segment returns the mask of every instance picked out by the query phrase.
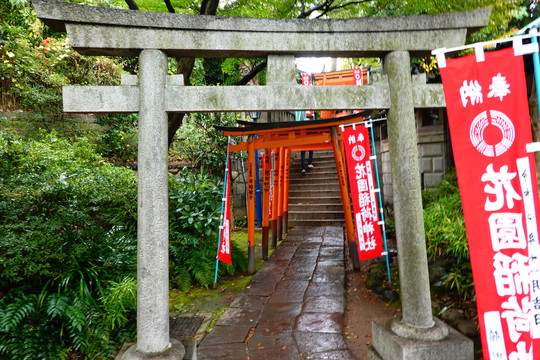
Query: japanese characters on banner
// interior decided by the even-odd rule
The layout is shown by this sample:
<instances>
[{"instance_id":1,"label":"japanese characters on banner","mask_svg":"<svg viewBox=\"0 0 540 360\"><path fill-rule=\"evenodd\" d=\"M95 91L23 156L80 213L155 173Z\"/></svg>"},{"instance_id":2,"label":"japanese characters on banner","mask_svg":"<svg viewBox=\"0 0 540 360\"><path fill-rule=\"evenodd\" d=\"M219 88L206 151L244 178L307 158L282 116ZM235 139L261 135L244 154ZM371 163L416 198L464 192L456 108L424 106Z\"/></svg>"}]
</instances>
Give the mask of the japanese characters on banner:
<instances>
[{"instance_id":1,"label":"japanese characters on banner","mask_svg":"<svg viewBox=\"0 0 540 360\"><path fill-rule=\"evenodd\" d=\"M310 86L311 84L311 75L306 73L302 73L304 74L301 74L301 78L302 86Z\"/></svg>"},{"instance_id":2,"label":"japanese characters on banner","mask_svg":"<svg viewBox=\"0 0 540 360\"><path fill-rule=\"evenodd\" d=\"M344 150L346 154L348 176L350 187L353 206L354 218L354 222L356 230L358 251L360 260L370 259L382 255L383 248L380 225L379 209L376 199L376 189L374 181L374 171L371 160L371 150L368 131L365 125L350 126L343 129Z\"/></svg>"},{"instance_id":3,"label":"japanese characters on banner","mask_svg":"<svg viewBox=\"0 0 540 360\"><path fill-rule=\"evenodd\" d=\"M360 68L357 67L353 69L353 71L354 81L356 86L360 86L363 85L363 68L360 67Z\"/></svg>"},{"instance_id":4,"label":"japanese characters on banner","mask_svg":"<svg viewBox=\"0 0 540 360\"><path fill-rule=\"evenodd\" d=\"M227 172L226 179L225 201L224 210L222 224L220 240L218 251L217 259L222 261L228 264L231 264L231 257L230 234L230 177ZM227 167L229 170L230 162Z\"/></svg>"},{"instance_id":5,"label":"japanese characters on banner","mask_svg":"<svg viewBox=\"0 0 540 360\"><path fill-rule=\"evenodd\" d=\"M304 74L301 74L301 80L302 86L310 86L311 84L311 75L306 73L302 73ZM306 110L306 117L308 117L309 118L314 116L314 112L312 110L308 110L307 112Z\"/></svg>"},{"instance_id":6,"label":"japanese characters on banner","mask_svg":"<svg viewBox=\"0 0 540 360\"><path fill-rule=\"evenodd\" d=\"M476 293L484 359L534 360L540 358L540 251L538 239L538 193L534 155L526 153L526 144L532 142L527 96L522 57L513 55L513 48L493 52L485 52L485 61L477 63L474 56L447 60L447 66L440 69L443 81L453 148L464 214Z\"/></svg>"}]
</instances>

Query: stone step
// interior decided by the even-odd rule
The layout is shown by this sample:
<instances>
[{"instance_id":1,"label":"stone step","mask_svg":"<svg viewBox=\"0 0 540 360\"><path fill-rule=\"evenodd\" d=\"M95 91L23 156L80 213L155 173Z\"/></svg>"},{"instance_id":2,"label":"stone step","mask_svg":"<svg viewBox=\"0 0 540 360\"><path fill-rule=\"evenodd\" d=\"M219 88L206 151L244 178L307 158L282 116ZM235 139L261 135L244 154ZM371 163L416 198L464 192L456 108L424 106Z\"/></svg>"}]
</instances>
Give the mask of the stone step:
<instances>
[{"instance_id":1,"label":"stone step","mask_svg":"<svg viewBox=\"0 0 540 360\"><path fill-rule=\"evenodd\" d=\"M331 158L324 158L320 159L314 157L312 163L312 164L316 166L321 164L328 165L336 165L336 162L333 157ZM290 166L298 166L302 165L302 162L298 159L292 159ZM306 157L306 163L308 159Z\"/></svg>"},{"instance_id":2,"label":"stone step","mask_svg":"<svg viewBox=\"0 0 540 360\"><path fill-rule=\"evenodd\" d=\"M288 209L289 213L296 212L306 211L310 212L321 211L338 211L343 212L343 208L340 200L339 202L329 203L325 203L323 204L319 202L315 203L311 203L307 202L303 203L289 203Z\"/></svg>"},{"instance_id":3,"label":"stone step","mask_svg":"<svg viewBox=\"0 0 540 360\"><path fill-rule=\"evenodd\" d=\"M318 219L316 220L323 219L335 219L340 220L344 219L343 210L339 211L328 211L324 210L310 211L291 211L289 208L289 220L299 220Z\"/></svg>"},{"instance_id":4,"label":"stone step","mask_svg":"<svg viewBox=\"0 0 540 360\"><path fill-rule=\"evenodd\" d=\"M337 173L335 169L331 169L322 171L318 171L316 172L312 170L307 170L305 174L301 174L300 169L295 172L291 171L289 181L292 182L299 181L303 182L308 181L322 179L326 179L334 181L337 183Z\"/></svg>"},{"instance_id":5,"label":"stone step","mask_svg":"<svg viewBox=\"0 0 540 360\"><path fill-rule=\"evenodd\" d=\"M289 198L294 197L309 197L314 198L335 197L340 198L340 192L339 187L336 186L335 188L325 189L305 189L307 188L299 189L289 189Z\"/></svg>"},{"instance_id":6,"label":"stone step","mask_svg":"<svg viewBox=\"0 0 540 360\"><path fill-rule=\"evenodd\" d=\"M296 225L321 226L326 226L331 225L340 226L344 226L344 217L333 151L315 151L313 159L314 168L308 169L305 174L301 174L301 163L299 158L295 159L291 162L289 189L289 224Z\"/></svg>"},{"instance_id":7,"label":"stone step","mask_svg":"<svg viewBox=\"0 0 540 360\"><path fill-rule=\"evenodd\" d=\"M341 197L338 196L322 197L296 196L289 196L289 208L291 205L300 204L322 204L320 203L329 204L337 204L341 205Z\"/></svg>"},{"instance_id":8,"label":"stone step","mask_svg":"<svg viewBox=\"0 0 540 360\"><path fill-rule=\"evenodd\" d=\"M345 225L345 221L340 219L311 219L295 220L291 220L290 217L290 213L289 215L289 227L296 226L343 226Z\"/></svg>"},{"instance_id":9,"label":"stone step","mask_svg":"<svg viewBox=\"0 0 540 360\"><path fill-rule=\"evenodd\" d=\"M314 190L318 190L322 191L326 190L330 191L339 190L338 181L307 181L302 183L300 182L289 183L289 195L291 191Z\"/></svg>"}]
</instances>

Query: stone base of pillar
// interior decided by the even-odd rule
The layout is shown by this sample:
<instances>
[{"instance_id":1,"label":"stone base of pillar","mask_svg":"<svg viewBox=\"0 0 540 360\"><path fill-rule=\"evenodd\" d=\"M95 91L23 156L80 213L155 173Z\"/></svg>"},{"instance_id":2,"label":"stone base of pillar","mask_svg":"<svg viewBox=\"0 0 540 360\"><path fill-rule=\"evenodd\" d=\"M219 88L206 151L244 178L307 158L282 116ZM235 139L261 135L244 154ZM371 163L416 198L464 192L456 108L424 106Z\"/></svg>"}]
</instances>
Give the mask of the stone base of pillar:
<instances>
[{"instance_id":1,"label":"stone base of pillar","mask_svg":"<svg viewBox=\"0 0 540 360\"><path fill-rule=\"evenodd\" d=\"M183 360L185 356L186 352L184 345L179 341L175 339L170 339L171 346L162 352L158 354L146 354L139 352L136 348L136 344L131 346L124 352L120 352L116 358L116 360Z\"/></svg>"},{"instance_id":2,"label":"stone base of pillar","mask_svg":"<svg viewBox=\"0 0 540 360\"><path fill-rule=\"evenodd\" d=\"M255 252L254 247L248 247L248 273L250 274L254 274L255 272Z\"/></svg>"},{"instance_id":3,"label":"stone base of pillar","mask_svg":"<svg viewBox=\"0 0 540 360\"><path fill-rule=\"evenodd\" d=\"M360 263L359 259L357 243L356 241L357 240L348 242L349 255L351 259L354 271L359 271L360 269Z\"/></svg>"},{"instance_id":4,"label":"stone base of pillar","mask_svg":"<svg viewBox=\"0 0 540 360\"><path fill-rule=\"evenodd\" d=\"M436 326L445 327L448 331L448 335L441 340L435 341L411 339L405 338L397 335L391 330L392 323L396 319L383 319L372 321L372 345L368 349L368 358L371 360L430 360L434 359L441 360L472 360L474 357L474 349L472 341L457 331L435 318Z\"/></svg>"}]
</instances>

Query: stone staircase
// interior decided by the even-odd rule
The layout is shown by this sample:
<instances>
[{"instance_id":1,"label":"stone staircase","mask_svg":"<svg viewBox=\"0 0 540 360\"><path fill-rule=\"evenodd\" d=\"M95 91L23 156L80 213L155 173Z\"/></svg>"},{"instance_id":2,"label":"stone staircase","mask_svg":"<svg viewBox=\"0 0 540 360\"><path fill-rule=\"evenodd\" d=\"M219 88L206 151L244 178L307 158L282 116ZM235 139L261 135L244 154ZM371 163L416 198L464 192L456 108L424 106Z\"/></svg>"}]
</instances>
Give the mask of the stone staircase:
<instances>
[{"instance_id":1,"label":"stone staircase","mask_svg":"<svg viewBox=\"0 0 540 360\"><path fill-rule=\"evenodd\" d=\"M300 153L294 153L291 158L289 192L289 205L288 216L289 226L299 225L322 226L336 225L340 226L344 225L344 217L333 151L314 151L313 164L315 167L307 170L306 174L301 174L301 168ZM308 155L306 152L306 162Z\"/></svg>"}]
</instances>

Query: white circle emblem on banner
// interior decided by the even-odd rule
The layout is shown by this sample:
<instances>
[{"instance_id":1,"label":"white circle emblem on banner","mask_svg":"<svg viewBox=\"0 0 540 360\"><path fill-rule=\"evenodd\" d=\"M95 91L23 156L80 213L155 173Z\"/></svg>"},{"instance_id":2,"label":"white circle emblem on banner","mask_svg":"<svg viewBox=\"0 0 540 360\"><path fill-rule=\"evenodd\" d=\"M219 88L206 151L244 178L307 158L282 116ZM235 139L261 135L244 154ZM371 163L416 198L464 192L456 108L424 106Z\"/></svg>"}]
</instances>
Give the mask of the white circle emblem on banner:
<instances>
[{"instance_id":1,"label":"white circle emblem on banner","mask_svg":"<svg viewBox=\"0 0 540 360\"><path fill-rule=\"evenodd\" d=\"M354 160L358 162L362 160L365 157L366 153L366 152L363 146L361 145L355 145L352 150L351 153L352 156Z\"/></svg>"},{"instance_id":2,"label":"white circle emblem on banner","mask_svg":"<svg viewBox=\"0 0 540 360\"><path fill-rule=\"evenodd\" d=\"M515 139L515 129L511 120L502 112L494 110L487 110L489 111L484 111L477 115L473 121L470 128L470 139L474 147L482 154L489 157L496 157L506 152L512 145ZM501 140L494 144L487 144L485 137L485 132L488 126L493 126L500 131Z\"/></svg>"}]
</instances>

